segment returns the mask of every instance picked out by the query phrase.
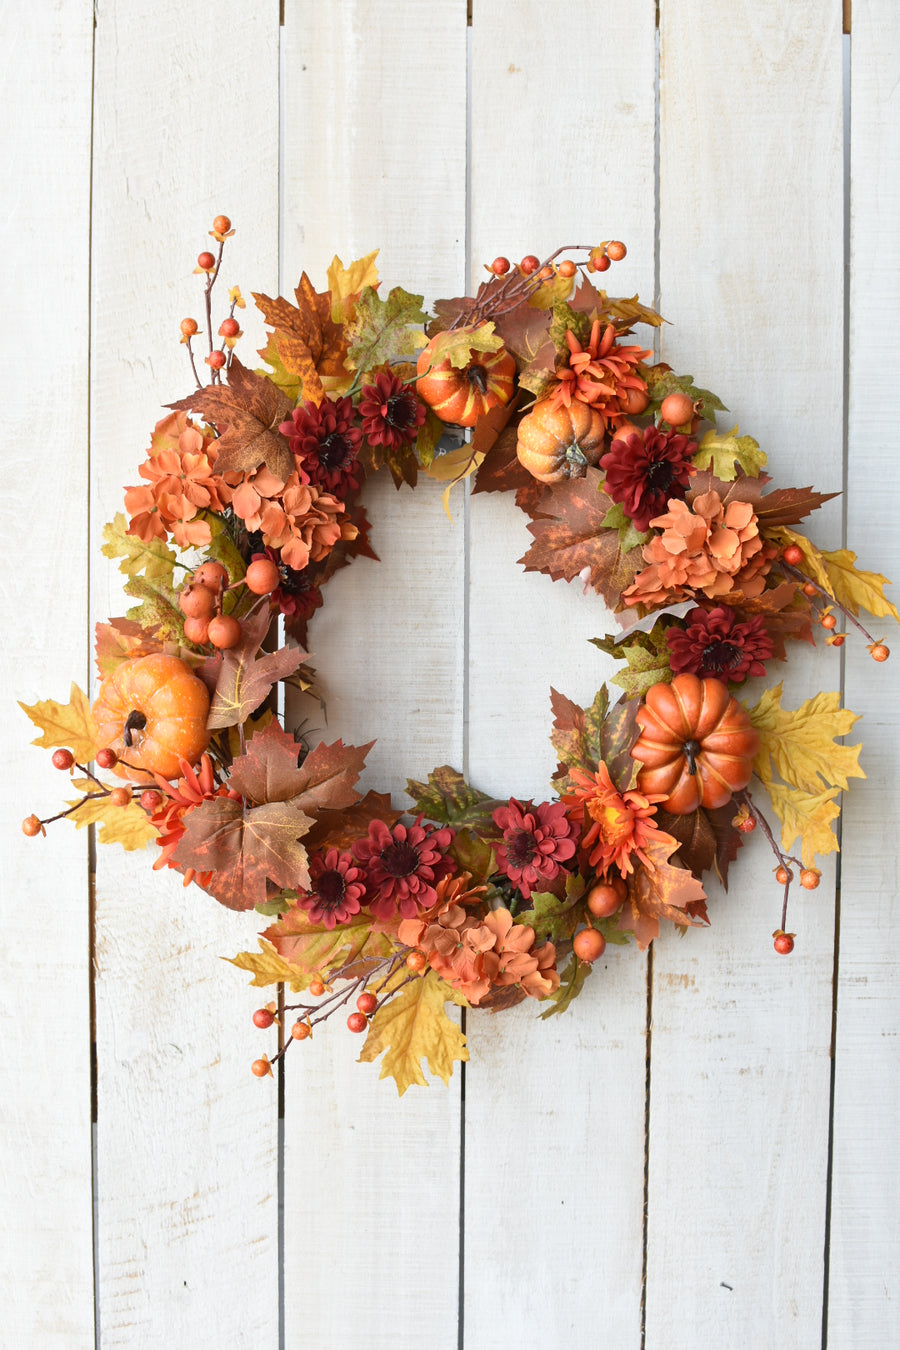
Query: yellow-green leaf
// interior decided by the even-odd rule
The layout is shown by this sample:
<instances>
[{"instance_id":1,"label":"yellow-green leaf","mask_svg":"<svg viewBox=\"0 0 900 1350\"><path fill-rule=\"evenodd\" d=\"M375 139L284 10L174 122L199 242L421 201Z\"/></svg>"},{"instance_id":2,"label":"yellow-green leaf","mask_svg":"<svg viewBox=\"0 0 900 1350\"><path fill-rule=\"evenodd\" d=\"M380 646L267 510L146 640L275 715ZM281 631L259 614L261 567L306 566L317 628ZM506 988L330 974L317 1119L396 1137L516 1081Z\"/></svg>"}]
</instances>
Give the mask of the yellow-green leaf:
<instances>
[{"instance_id":1,"label":"yellow-green leaf","mask_svg":"<svg viewBox=\"0 0 900 1350\"><path fill-rule=\"evenodd\" d=\"M103 529L104 543L100 551L107 557L120 559L119 568L127 577L142 574L148 579L162 579L167 585L171 584L177 555L163 541L156 539L146 542L136 536L127 533L127 523L124 514L120 512Z\"/></svg>"},{"instance_id":2,"label":"yellow-green leaf","mask_svg":"<svg viewBox=\"0 0 900 1350\"><path fill-rule=\"evenodd\" d=\"M413 980L380 1008L371 1021L368 1035L359 1058L364 1062L372 1062L384 1051L380 1077L393 1076L401 1096L411 1084L428 1085L421 1067L422 1058L427 1060L429 1070L448 1083L452 1073L453 1062L468 1060L465 1038L458 1025L445 1014L444 1005L448 1000L465 1007L465 1000L431 970L424 977Z\"/></svg>"},{"instance_id":3,"label":"yellow-green leaf","mask_svg":"<svg viewBox=\"0 0 900 1350\"><path fill-rule=\"evenodd\" d=\"M716 431L709 430L701 441L697 452L693 457L693 463L700 470L710 469L721 481L733 481L737 475L737 465L748 476L757 477L767 462L767 455L759 449L758 443L752 436L738 436L739 427L735 426L729 433L720 436Z\"/></svg>"},{"instance_id":4,"label":"yellow-green leaf","mask_svg":"<svg viewBox=\"0 0 900 1350\"><path fill-rule=\"evenodd\" d=\"M254 373L265 376L288 397L295 402L299 399L302 383L300 375L295 371L288 369L280 353L275 333L268 333L266 347L259 350L259 355L271 367L271 371L258 370Z\"/></svg>"},{"instance_id":5,"label":"yellow-green leaf","mask_svg":"<svg viewBox=\"0 0 900 1350\"><path fill-rule=\"evenodd\" d=\"M861 746L835 746L834 740L847 734L860 717L841 706L838 692L821 692L794 711L781 708L782 684L773 688L764 692L758 704L750 710L750 717L760 736L760 747L755 764L756 772L768 783L771 777L768 767L769 759L784 781L810 794L820 794L822 784L847 790L850 777L866 777L857 761Z\"/></svg>"},{"instance_id":6,"label":"yellow-green leaf","mask_svg":"<svg viewBox=\"0 0 900 1350\"><path fill-rule=\"evenodd\" d=\"M134 800L124 808L112 804L108 795L93 797L67 801L67 805L77 807L67 817L80 829L92 824L99 825L97 841L102 844L118 843L127 851L139 851L158 836L158 831L151 823L146 813ZM73 787L85 792L93 791L97 786L88 779L73 780Z\"/></svg>"},{"instance_id":7,"label":"yellow-green leaf","mask_svg":"<svg viewBox=\"0 0 900 1350\"><path fill-rule=\"evenodd\" d=\"M575 278L565 277L558 273L553 279L545 281L529 298L527 303L531 308L543 310L552 309L554 305L566 301L573 292L575 284Z\"/></svg>"},{"instance_id":8,"label":"yellow-green leaf","mask_svg":"<svg viewBox=\"0 0 900 1350\"><path fill-rule=\"evenodd\" d=\"M330 929L323 924L310 921L307 911L294 907L289 909L264 933L274 949L290 966L295 988L303 988L321 973L363 962L375 963L385 957L392 949L385 935L371 932L371 916L366 914L357 915L347 922Z\"/></svg>"},{"instance_id":9,"label":"yellow-green leaf","mask_svg":"<svg viewBox=\"0 0 900 1350\"><path fill-rule=\"evenodd\" d=\"M900 614L897 609L883 594L884 586L892 583L881 574L859 570L855 566L856 554L849 550L841 549L831 552L822 551L821 558L831 584L830 590L836 600L855 616L861 608L876 617L892 617L900 623Z\"/></svg>"},{"instance_id":10,"label":"yellow-green leaf","mask_svg":"<svg viewBox=\"0 0 900 1350\"><path fill-rule=\"evenodd\" d=\"M800 566L801 571L826 591L829 596L834 597L831 579L822 560L823 556L807 537L785 526L766 527L764 531L766 538L777 544L783 549L787 546L793 544L800 548L803 555L803 560Z\"/></svg>"},{"instance_id":11,"label":"yellow-green leaf","mask_svg":"<svg viewBox=\"0 0 900 1350\"><path fill-rule=\"evenodd\" d=\"M375 250L345 267L338 255L334 256L327 270L327 276L331 299L333 323L340 324L348 318L348 307L345 302L351 300L367 286L376 288L378 284L378 272L375 263L379 250Z\"/></svg>"},{"instance_id":12,"label":"yellow-green leaf","mask_svg":"<svg viewBox=\"0 0 900 1350\"><path fill-rule=\"evenodd\" d=\"M43 734L31 743L48 748L62 747L69 748L77 761L85 763L93 759L99 744L97 740L89 701L80 688L73 682L69 704L61 704L53 700L40 701L34 705L19 704L36 726L40 728Z\"/></svg>"},{"instance_id":13,"label":"yellow-green leaf","mask_svg":"<svg viewBox=\"0 0 900 1350\"><path fill-rule=\"evenodd\" d=\"M497 352L503 345L501 337L494 332L495 324L489 320L476 326L442 331L432 341L430 349L431 366L435 366L448 359L454 368L463 369L469 365L473 352Z\"/></svg>"},{"instance_id":14,"label":"yellow-green leaf","mask_svg":"<svg viewBox=\"0 0 900 1350\"><path fill-rule=\"evenodd\" d=\"M835 800L839 790L835 787L814 794L777 783L767 782L766 787L774 809L782 823L782 847L786 853L790 853L798 836L801 840L801 857L805 867L813 867L816 856L825 856L838 850L838 842L830 825L840 816L840 809Z\"/></svg>"},{"instance_id":15,"label":"yellow-green leaf","mask_svg":"<svg viewBox=\"0 0 900 1350\"><path fill-rule=\"evenodd\" d=\"M251 972L254 977L251 981L251 986L264 987L277 983L286 983L294 993L307 987L311 977L305 972L299 971L280 956L274 946L263 938L259 938L258 942L260 949L258 953L242 952L233 958L224 958L239 968Z\"/></svg>"}]
</instances>

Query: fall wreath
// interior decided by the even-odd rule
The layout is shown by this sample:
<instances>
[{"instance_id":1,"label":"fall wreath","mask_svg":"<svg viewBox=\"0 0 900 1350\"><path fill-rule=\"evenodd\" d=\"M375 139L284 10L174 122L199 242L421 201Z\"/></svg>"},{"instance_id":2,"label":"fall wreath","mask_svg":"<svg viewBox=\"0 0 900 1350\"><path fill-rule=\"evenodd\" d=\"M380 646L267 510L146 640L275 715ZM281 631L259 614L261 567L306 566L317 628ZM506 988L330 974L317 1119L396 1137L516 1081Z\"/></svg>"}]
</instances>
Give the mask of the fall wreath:
<instances>
[{"instance_id":1,"label":"fall wreath","mask_svg":"<svg viewBox=\"0 0 900 1350\"><path fill-rule=\"evenodd\" d=\"M650 944L664 921L684 928L708 924L704 873L725 881L745 835L759 827L770 842L783 900L774 949L791 952L786 915L790 884L818 885L816 858L836 850L837 796L860 770L857 747L837 744L857 719L825 691L793 710L782 707L780 683L751 704L738 698L746 678L767 676L792 641L843 645L845 623L862 633L876 662L890 654L859 623L859 611L900 618L883 593L885 577L859 570L849 550L821 551L796 527L828 498L810 487L769 489L765 453L752 437L715 428L722 402L630 339L635 326L663 322L637 299L612 299L596 282L626 251L619 241L492 263L475 296L438 301L427 315L421 298L398 287L380 295L374 253L346 267L335 256L323 293L303 274L293 300L253 295L271 331L257 371L237 358L243 296L234 288L216 334L211 304L232 222L220 215L195 269L204 279L205 323L185 318L180 331L197 387L157 424L122 513L106 529L103 553L119 560L135 607L95 629L99 690L93 705L75 685L67 705L48 700L25 708L76 794L59 815L22 822L28 836L63 816L130 850L155 845L155 868L174 868L220 903L267 917L258 951L233 958L259 986L282 985L301 998L257 1009L257 1027L279 1026L282 1048L252 1064L259 1076L339 1009L400 1089L425 1081L421 1061L447 1081L466 1041L445 1004L501 1010L532 997L546 1017L566 1010L609 943ZM279 681L316 692L303 648L327 581L358 554L375 557L361 492L367 476L386 468L399 489L425 474L452 486L472 476L476 492L509 491L532 523L523 567L594 589L627 627L594 643L625 664L585 709L552 690L552 742L560 759L549 800L490 799L449 766L405 787L409 802L355 787L370 747L308 743L279 717L271 695ZM759 804L766 796L778 823L773 829Z\"/></svg>"}]
</instances>

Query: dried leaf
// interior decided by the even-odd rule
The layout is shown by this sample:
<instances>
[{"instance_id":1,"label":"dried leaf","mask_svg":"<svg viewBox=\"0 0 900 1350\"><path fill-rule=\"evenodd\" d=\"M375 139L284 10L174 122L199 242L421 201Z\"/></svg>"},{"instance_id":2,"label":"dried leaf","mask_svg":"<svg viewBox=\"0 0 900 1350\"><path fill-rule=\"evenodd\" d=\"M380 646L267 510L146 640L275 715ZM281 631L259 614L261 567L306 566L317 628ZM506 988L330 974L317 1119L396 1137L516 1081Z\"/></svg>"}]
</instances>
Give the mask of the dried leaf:
<instances>
[{"instance_id":1,"label":"dried leaf","mask_svg":"<svg viewBox=\"0 0 900 1350\"><path fill-rule=\"evenodd\" d=\"M267 899L267 881L286 888L307 887L309 880L306 848L299 842L313 821L291 801L272 801L253 808L231 798L216 797L205 801L183 816L185 832L172 857L181 868L213 873L206 887L220 903L236 910L248 910ZM251 741L251 751L258 740L272 729L268 728Z\"/></svg>"},{"instance_id":2,"label":"dried leaf","mask_svg":"<svg viewBox=\"0 0 900 1350\"><path fill-rule=\"evenodd\" d=\"M618 918L618 927L624 931L633 931L640 950L644 950L659 933L659 920L664 919L680 926L699 925L699 920L686 908L690 904L696 904L706 899L702 884L685 868L673 866L668 860L678 847L677 840L652 839L643 849L646 860L642 866L636 869L630 880L628 898Z\"/></svg>"},{"instance_id":3,"label":"dried leaf","mask_svg":"<svg viewBox=\"0 0 900 1350\"><path fill-rule=\"evenodd\" d=\"M589 963L581 961L572 953L566 966L560 973L560 984L556 991L543 1001L549 1005L539 1014L542 1020L565 1011L582 991L593 968Z\"/></svg>"},{"instance_id":4,"label":"dried leaf","mask_svg":"<svg viewBox=\"0 0 900 1350\"><path fill-rule=\"evenodd\" d=\"M502 337L494 331L495 327L493 322L489 321L440 332L432 339L430 350L430 369L448 359L452 367L464 370L470 363L473 354L477 352L496 352L504 345Z\"/></svg>"},{"instance_id":5,"label":"dried leaf","mask_svg":"<svg viewBox=\"0 0 900 1350\"><path fill-rule=\"evenodd\" d=\"M255 734L244 755L234 761L229 783L251 803L290 801L294 806L313 813L323 809L340 809L353 805L360 797L353 787L364 765L366 755L374 742L362 747L344 746L341 740L329 746L321 742L298 764L301 747L274 721Z\"/></svg>"},{"instance_id":6,"label":"dried leaf","mask_svg":"<svg viewBox=\"0 0 900 1350\"><path fill-rule=\"evenodd\" d=\"M234 356L228 368L228 385L211 385L167 406L200 414L219 431L215 469L220 475L231 471L248 472L264 462L275 476L285 482L294 469L294 459L287 441L278 430L279 424L289 420L294 405L274 383L264 376L246 369Z\"/></svg>"},{"instance_id":7,"label":"dried leaf","mask_svg":"<svg viewBox=\"0 0 900 1350\"><path fill-rule=\"evenodd\" d=\"M439 824L448 824L456 828L467 826L480 826L489 821L494 808L507 804L491 798L469 785L461 773L450 766L444 765L429 773L427 784L411 780L407 781L406 792L414 801L414 810L417 815L422 814L429 820Z\"/></svg>"},{"instance_id":8,"label":"dried leaf","mask_svg":"<svg viewBox=\"0 0 900 1350\"><path fill-rule=\"evenodd\" d=\"M298 375L303 400L319 405L324 397L326 385L339 391L347 382L345 330L342 325L332 320L332 300L329 292L317 293L308 276L304 272L295 291L296 306L282 297L273 299L263 294L254 294L254 299L268 324L276 330L274 336L276 349L285 369Z\"/></svg>"},{"instance_id":9,"label":"dried leaf","mask_svg":"<svg viewBox=\"0 0 900 1350\"><path fill-rule=\"evenodd\" d=\"M265 601L242 619L242 636L238 645L223 652L207 725L211 731L242 724L265 700L274 684L294 674L308 655L295 647L283 647L273 652L257 655L272 622L268 605Z\"/></svg>"},{"instance_id":10,"label":"dried leaf","mask_svg":"<svg viewBox=\"0 0 900 1350\"><path fill-rule=\"evenodd\" d=\"M358 296L365 287L377 288L378 282L378 272L375 263L379 250L377 249L345 267L340 258L336 254L327 270L327 276L331 298L331 316L334 324L341 324L351 316Z\"/></svg>"},{"instance_id":11,"label":"dried leaf","mask_svg":"<svg viewBox=\"0 0 900 1350\"><path fill-rule=\"evenodd\" d=\"M381 820L391 829L405 812L392 808L390 795L371 790L356 803L336 810L320 809L314 825L305 840L310 852L334 848L346 852L356 840L365 837L370 823L375 820Z\"/></svg>"},{"instance_id":12,"label":"dried leaf","mask_svg":"<svg viewBox=\"0 0 900 1350\"><path fill-rule=\"evenodd\" d=\"M118 844L127 851L138 851L143 849L152 841L158 838L158 831L151 823L146 813L134 799L124 808L112 804L108 795L68 799L66 805L77 808L66 817L79 829L92 825L98 825L97 842L101 844ZM97 792L96 784L89 779L72 779L72 788L85 794Z\"/></svg>"},{"instance_id":13,"label":"dried leaf","mask_svg":"<svg viewBox=\"0 0 900 1350\"><path fill-rule=\"evenodd\" d=\"M380 933L373 932L371 914L359 914L329 930L324 924L312 922L305 910L294 907L288 909L275 924L266 929L262 936L290 967L295 988L308 986L309 980L322 973L339 971L349 964L356 966L364 962L376 963L381 961L392 952L389 940Z\"/></svg>"},{"instance_id":14,"label":"dried leaf","mask_svg":"<svg viewBox=\"0 0 900 1350\"><path fill-rule=\"evenodd\" d=\"M372 1062L384 1051L380 1077L393 1076L401 1096L411 1084L428 1085L420 1065L426 1058L429 1070L448 1083L452 1074L453 1062L469 1059L464 1036L457 1025L444 1013L444 1004L449 1001L464 1006L466 1000L429 970L422 978L413 980L378 1010L371 1020L368 1035L359 1058L363 1062Z\"/></svg>"},{"instance_id":15,"label":"dried leaf","mask_svg":"<svg viewBox=\"0 0 900 1350\"><path fill-rule=\"evenodd\" d=\"M726 890L728 870L743 842L743 836L731 823L735 814L734 804L730 802L716 809L700 808L689 814L673 815L659 808L653 823L679 841L678 857L696 877L712 868Z\"/></svg>"}]
</instances>

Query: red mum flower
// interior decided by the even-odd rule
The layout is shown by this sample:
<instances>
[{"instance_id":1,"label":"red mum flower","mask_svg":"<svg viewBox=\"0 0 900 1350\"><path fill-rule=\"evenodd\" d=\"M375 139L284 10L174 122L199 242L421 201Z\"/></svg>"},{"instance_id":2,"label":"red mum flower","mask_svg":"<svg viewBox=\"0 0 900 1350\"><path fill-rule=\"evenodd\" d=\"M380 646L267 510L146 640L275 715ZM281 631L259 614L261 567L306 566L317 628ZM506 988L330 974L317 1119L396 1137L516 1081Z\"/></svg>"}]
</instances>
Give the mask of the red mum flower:
<instances>
[{"instance_id":1,"label":"red mum flower","mask_svg":"<svg viewBox=\"0 0 900 1350\"><path fill-rule=\"evenodd\" d=\"M652 426L645 429L640 436L636 431L625 437L614 439L611 448L600 460L600 465L606 472L606 492L613 501L622 504L625 513L640 532L647 532L651 519L665 512L669 499L684 499L690 479L696 472L691 460L698 447L684 435L674 432L661 432Z\"/></svg>"},{"instance_id":2,"label":"red mum flower","mask_svg":"<svg viewBox=\"0 0 900 1350\"><path fill-rule=\"evenodd\" d=\"M358 491L361 480L361 470L356 459L362 437L361 429L354 425L354 410L351 398L346 397L333 402L325 398L320 406L309 404L293 409L291 421L280 424L279 429L288 439L295 457L301 482L318 486L322 490L340 495L343 499L349 493Z\"/></svg>"},{"instance_id":3,"label":"red mum flower","mask_svg":"<svg viewBox=\"0 0 900 1350\"><path fill-rule=\"evenodd\" d=\"M345 923L360 910L360 905L366 889L364 872L356 866L350 853L340 853L332 847L325 855L319 854L313 856L310 862L311 887L308 891L298 891L298 905L309 913L310 921L323 924L328 929L332 929L339 923Z\"/></svg>"},{"instance_id":4,"label":"red mum flower","mask_svg":"<svg viewBox=\"0 0 900 1350\"><path fill-rule=\"evenodd\" d=\"M766 674L764 662L772 657L774 646L760 615L741 622L730 607L719 606L709 611L696 607L686 615L687 628L671 627L666 631L666 640L670 650L670 666L675 673L688 672L699 676L741 682L748 676L761 676Z\"/></svg>"},{"instance_id":5,"label":"red mum flower","mask_svg":"<svg viewBox=\"0 0 900 1350\"><path fill-rule=\"evenodd\" d=\"M552 881L559 873L561 864L575 856L578 828L566 818L565 806L560 803L541 803L536 808L532 802L523 803L511 798L508 807L498 807L493 813L493 820L504 833L504 843L494 846L498 870L512 881L527 900L541 880Z\"/></svg>"},{"instance_id":6,"label":"red mum flower","mask_svg":"<svg viewBox=\"0 0 900 1350\"><path fill-rule=\"evenodd\" d=\"M417 433L426 416L426 409L410 387L404 385L401 380L390 372L379 372L375 377L375 384L364 386L359 404L359 412L362 419L362 430L370 444L386 446L395 449L416 439Z\"/></svg>"},{"instance_id":7,"label":"red mum flower","mask_svg":"<svg viewBox=\"0 0 900 1350\"><path fill-rule=\"evenodd\" d=\"M437 900L436 884L454 870L455 863L444 855L454 837L454 831L448 827L421 826L421 815L412 826L397 825L391 830L380 819L370 822L367 837L353 843L353 854L366 870L369 895L368 906L378 919L388 920L398 911L403 918L412 918L422 909L429 909Z\"/></svg>"}]
</instances>

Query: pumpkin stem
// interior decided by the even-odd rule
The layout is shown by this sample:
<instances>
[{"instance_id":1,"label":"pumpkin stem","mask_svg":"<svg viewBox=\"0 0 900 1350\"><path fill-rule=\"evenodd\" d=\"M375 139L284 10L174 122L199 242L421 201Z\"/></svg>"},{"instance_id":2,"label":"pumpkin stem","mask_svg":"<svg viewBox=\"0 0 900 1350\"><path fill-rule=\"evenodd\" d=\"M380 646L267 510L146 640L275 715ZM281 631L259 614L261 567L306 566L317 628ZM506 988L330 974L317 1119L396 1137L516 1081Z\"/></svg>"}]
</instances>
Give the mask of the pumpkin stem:
<instances>
[{"instance_id":1,"label":"pumpkin stem","mask_svg":"<svg viewBox=\"0 0 900 1350\"><path fill-rule=\"evenodd\" d=\"M701 752L701 743L695 739L689 739L683 743L683 750L688 762L688 773L694 776L697 772L696 756Z\"/></svg>"},{"instance_id":2,"label":"pumpkin stem","mask_svg":"<svg viewBox=\"0 0 900 1350\"><path fill-rule=\"evenodd\" d=\"M145 728L147 721L146 715L138 710L132 710L128 715L124 724L123 739L126 746L130 748L133 744L133 737L132 733L136 730L142 730Z\"/></svg>"},{"instance_id":3,"label":"pumpkin stem","mask_svg":"<svg viewBox=\"0 0 900 1350\"><path fill-rule=\"evenodd\" d=\"M468 382L475 387L481 395L485 395L487 391L487 375L484 367L479 364L471 364L466 371Z\"/></svg>"},{"instance_id":4,"label":"pumpkin stem","mask_svg":"<svg viewBox=\"0 0 900 1350\"><path fill-rule=\"evenodd\" d=\"M587 467L589 462L577 441L573 441L566 449L566 458L569 463L575 464L583 469Z\"/></svg>"}]
</instances>

